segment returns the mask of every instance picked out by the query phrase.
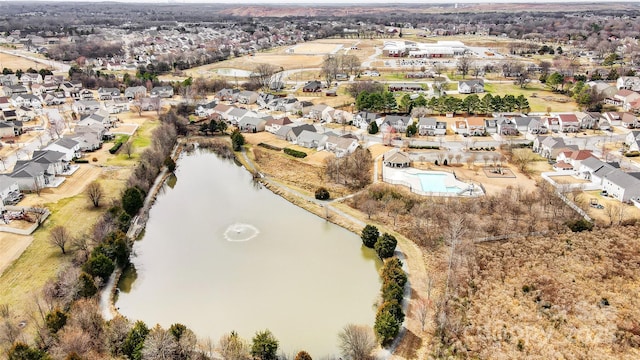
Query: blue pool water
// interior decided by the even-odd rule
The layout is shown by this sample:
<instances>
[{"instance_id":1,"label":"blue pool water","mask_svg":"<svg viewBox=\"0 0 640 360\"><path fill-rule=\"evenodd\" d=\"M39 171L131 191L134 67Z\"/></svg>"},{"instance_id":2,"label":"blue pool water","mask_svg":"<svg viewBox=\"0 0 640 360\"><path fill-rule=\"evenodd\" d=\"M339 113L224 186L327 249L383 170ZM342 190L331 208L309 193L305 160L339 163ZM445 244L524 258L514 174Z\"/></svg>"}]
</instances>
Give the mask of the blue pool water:
<instances>
[{"instance_id":1,"label":"blue pool water","mask_svg":"<svg viewBox=\"0 0 640 360\"><path fill-rule=\"evenodd\" d=\"M423 192L446 193L457 193L463 190L457 186L451 187L447 187L445 184L445 180L448 175L447 174L433 173L420 173L415 175L417 175L420 181L422 188Z\"/></svg>"}]
</instances>

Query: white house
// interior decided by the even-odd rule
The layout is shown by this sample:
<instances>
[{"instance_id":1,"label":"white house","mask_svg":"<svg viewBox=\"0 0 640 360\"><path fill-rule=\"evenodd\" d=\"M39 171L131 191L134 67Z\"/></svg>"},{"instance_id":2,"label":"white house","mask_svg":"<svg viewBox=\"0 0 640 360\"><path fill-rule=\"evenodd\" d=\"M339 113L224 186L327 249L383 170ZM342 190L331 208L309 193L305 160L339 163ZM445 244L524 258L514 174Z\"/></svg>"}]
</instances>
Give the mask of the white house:
<instances>
[{"instance_id":1,"label":"white house","mask_svg":"<svg viewBox=\"0 0 640 360\"><path fill-rule=\"evenodd\" d=\"M633 198L640 196L640 178L636 177L621 170L617 170L604 176L602 186L603 191L605 191L610 195L622 202L626 202Z\"/></svg>"},{"instance_id":2,"label":"white house","mask_svg":"<svg viewBox=\"0 0 640 360\"><path fill-rule=\"evenodd\" d=\"M336 154L336 157L342 157L350 154L354 152L358 148L359 144L357 140L353 138L347 137L342 137L334 135L329 135L325 143L325 148L330 151Z\"/></svg>"},{"instance_id":3,"label":"white house","mask_svg":"<svg viewBox=\"0 0 640 360\"><path fill-rule=\"evenodd\" d=\"M44 150L56 151L64 154L63 160L69 162L81 156L80 147L79 142L70 138L62 138L58 139L46 146Z\"/></svg>"},{"instance_id":4,"label":"white house","mask_svg":"<svg viewBox=\"0 0 640 360\"><path fill-rule=\"evenodd\" d=\"M458 92L461 94L484 93L484 81L481 79L474 79L476 80L458 81Z\"/></svg>"}]
</instances>

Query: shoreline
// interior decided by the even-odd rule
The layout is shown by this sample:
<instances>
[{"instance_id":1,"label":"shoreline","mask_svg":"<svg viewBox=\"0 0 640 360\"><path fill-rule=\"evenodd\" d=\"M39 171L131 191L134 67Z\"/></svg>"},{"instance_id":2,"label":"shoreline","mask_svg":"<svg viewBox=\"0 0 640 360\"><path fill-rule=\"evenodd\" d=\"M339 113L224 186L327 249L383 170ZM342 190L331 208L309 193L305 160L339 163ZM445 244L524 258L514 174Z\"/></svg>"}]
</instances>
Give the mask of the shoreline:
<instances>
[{"instance_id":1,"label":"shoreline","mask_svg":"<svg viewBox=\"0 0 640 360\"><path fill-rule=\"evenodd\" d=\"M278 184L276 179L260 178L259 183L273 194L306 211L347 230L358 236L365 222L330 206L331 203L310 198L282 184ZM388 348L377 347L374 353L375 358L387 359L394 355L395 350L402 344L405 335L408 331L407 320L409 316L409 305L412 295L412 283L409 270L408 255L403 249L409 247L418 248L415 244L394 231L388 231L398 237L397 257L403 261L403 269L407 275L408 280L405 286L402 307L406 315L397 337ZM154 204L160 190L171 173L164 168L161 172L145 200L145 204L138 216L132 220L132 227L126 234L133 243L146 227L149 210ZM115 296L117 292L117 286L124 269L117 268L105 287L100 291L99 302L100 311L103 317L108 320L121 315L115 304ZM234 152L236 160L241 163L245 170L250 173L258 167L250 160L244 150L240 152ZM176 162L186 145L190 137L180 138L171 156ZM104 296L108 291L108 299ZM384 225L379 228L385 229Z\"/></svg>"}]
</instances>

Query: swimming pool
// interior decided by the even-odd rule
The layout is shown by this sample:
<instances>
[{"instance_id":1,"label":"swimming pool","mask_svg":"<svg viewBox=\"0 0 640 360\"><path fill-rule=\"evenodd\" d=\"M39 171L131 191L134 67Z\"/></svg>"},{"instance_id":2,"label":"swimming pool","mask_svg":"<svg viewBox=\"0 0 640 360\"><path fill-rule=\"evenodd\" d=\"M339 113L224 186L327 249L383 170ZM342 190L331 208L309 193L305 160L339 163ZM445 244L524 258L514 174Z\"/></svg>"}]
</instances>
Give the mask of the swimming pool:
<instances>
[{"instance_id":1,"label":"swimming pool","mask_svg":"<svg viewBox=\"0 0 640 360\"><path fill-rule=\"evenodd\" d=\"M448 173L428 172L423 172L415 174L418 178L422 187L422 191L426 192L437 193L460 193L463 189L457 186L447 186L446 181L448 177L452 177L452 175Z\"/></svg>"}]
</instances>

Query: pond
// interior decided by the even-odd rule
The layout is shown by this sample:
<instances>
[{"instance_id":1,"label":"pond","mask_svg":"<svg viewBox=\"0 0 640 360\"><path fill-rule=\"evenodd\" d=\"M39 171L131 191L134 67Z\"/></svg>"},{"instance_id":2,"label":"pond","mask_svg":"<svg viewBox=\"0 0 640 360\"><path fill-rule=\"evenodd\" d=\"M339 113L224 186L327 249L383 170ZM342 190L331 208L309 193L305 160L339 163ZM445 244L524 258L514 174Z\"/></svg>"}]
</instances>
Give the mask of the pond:
<instances>
[{"instance_id":1,"label":"pond","mask_svg":"<svg viewBox=\"0 0 640 360\"><path fill-rule=\"evenodd\" d=\"M251 71L238 69L228 68L221 68L216 71L220 75L226 76L243 77L250 77L252 73Z\"/></svg>"},{"instance_id":2,"label":"pond","mask_svg":"<svg viewBox=\"0 0 640 360\"><path fill-rule=\"evenodd\" d=\"M165 327L177 322L183 323L195 331L199 338L209 338L217 342L222 335L233 330L249 341L257 331L269 329L280 342L280 351L293 357L298 350L305 350L317 359L337 355L337 334L348 323L373 325L380 282L377 270L381 264L372 250L364 248L358 236L294 205L253 183L251 175L242 167L203 150L180 157L172 189L166 186L153 205L143 238L134 245L133 266L122 279L116 305L121 313L133 320L141 319L151 327L158 323Z\"/></svg>"}]
</instances>

